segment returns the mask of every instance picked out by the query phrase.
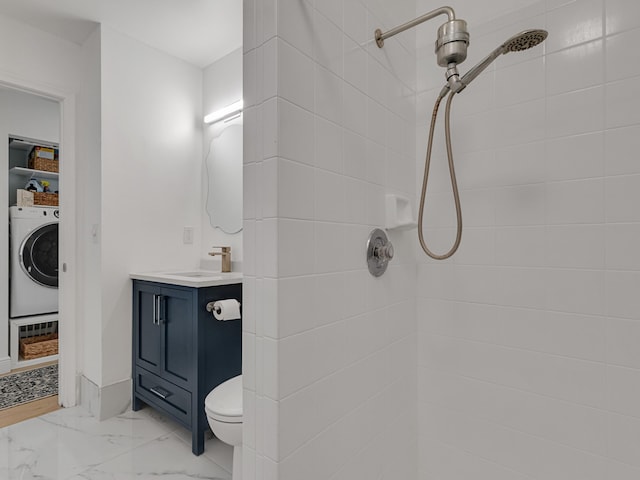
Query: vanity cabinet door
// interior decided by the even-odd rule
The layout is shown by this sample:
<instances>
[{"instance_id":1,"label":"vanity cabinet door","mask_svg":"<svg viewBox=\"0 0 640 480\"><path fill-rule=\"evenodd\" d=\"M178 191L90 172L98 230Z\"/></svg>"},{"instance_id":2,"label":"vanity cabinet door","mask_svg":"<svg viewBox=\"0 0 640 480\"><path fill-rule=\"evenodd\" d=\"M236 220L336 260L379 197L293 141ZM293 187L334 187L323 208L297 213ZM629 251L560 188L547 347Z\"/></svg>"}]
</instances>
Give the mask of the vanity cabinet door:
<instances>
[{"instance_id":1,"label":"vanity cabinet door","mask_svg":"<svg viewBox=\"0 0 640 480\"><path fill-rule=\"evenodd\" d=\"M133 332L135 363L156 374L160 374L162 366L161 335L161 330L157 324L157 318L158 296L160 292L159 288L152 285L139 282L134 282L134 323L135 327Z\"/></svg>"},{"instance_id":2,"label":"vanity cabinet door","mask_svg":"<svg viewBox=\"0 0 640 480\"><path fill-rule=\"evenodd\" d=\"M196 371L197 340L195 329L195 318L193 308L194 297L196 293L194 289L184 289L162 288L160 303L161 307L160 314L160 321L162 328L162 371L161 376L179 386L186 388L191 387Z\"/></svg>"}]
</instances>

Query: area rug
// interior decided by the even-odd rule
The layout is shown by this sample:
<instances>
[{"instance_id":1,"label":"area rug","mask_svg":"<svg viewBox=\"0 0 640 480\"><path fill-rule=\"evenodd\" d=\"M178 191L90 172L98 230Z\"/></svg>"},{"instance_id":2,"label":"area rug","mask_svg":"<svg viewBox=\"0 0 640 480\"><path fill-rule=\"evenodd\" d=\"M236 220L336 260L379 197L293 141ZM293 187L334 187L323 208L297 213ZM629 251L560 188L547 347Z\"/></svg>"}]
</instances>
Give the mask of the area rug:
<instances>
[{"instance_id":1,"label":"area rug","mask_svg":"<svg viewBox=\"0 0 640 480\"><path fill-rule=\"evenodd\" d=\"M8 408L44 398L58 394L58 364L53 364L47 366L0 377L0 410Z\"/></svg>"}]
</instances>

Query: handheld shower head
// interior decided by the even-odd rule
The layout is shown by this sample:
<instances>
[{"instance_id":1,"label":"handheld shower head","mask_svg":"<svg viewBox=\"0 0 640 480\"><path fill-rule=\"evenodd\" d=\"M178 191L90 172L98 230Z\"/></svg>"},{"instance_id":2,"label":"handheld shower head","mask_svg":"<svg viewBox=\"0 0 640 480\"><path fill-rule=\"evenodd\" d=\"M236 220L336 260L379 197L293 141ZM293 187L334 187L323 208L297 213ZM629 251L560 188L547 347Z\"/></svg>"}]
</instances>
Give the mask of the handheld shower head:
<instances>
[{"instance_id":1,"label":"handheld shower head","mask_svg":"<svg viewBox=\"0 0 640 480\"><path fill-rule=\"evenodd\" d=\"M501 48L505 48L503 53L522 51L536 46L541 43L547 38L548 32L541 29L532 29L530 30L526 30L521 32L504 42Z\"/></svg>"},{"instance_id":2,"label":"handheld shower head","mask_svg":"<svg viewBox=\"0 0 640 480\"><path fill-rule=\"evenodd\" d=\"M540 29L529 29L521 32L511 37L488 55L480 62L472 68L453 86L449 83L440 91L440 99L451 89L457 93L461 91L493 62L498 56L512 52L516 52L523 51L536 46L541 43L547 38L548 31Z\"/></svg>"}]
</instances>

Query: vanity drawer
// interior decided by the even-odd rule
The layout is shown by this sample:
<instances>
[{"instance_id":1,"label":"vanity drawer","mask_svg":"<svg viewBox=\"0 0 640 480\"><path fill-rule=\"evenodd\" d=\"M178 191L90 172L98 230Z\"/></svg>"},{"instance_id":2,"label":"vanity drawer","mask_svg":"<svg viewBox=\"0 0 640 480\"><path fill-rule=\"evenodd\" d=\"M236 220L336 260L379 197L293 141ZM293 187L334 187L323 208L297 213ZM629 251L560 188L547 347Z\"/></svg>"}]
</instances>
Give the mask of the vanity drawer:
<instances>
[{"instance_id":1,"label":"vanity drawer","mask_svg":"<svg viewBox=\"0 0 640 480\"><path fill-rule=\"evenodd\" d=\"M170 414L187 427L191 427L191 393L139 367L136 370L135 388L136 394L146 402L161 409Z\"/></svg>"}]
</instances>

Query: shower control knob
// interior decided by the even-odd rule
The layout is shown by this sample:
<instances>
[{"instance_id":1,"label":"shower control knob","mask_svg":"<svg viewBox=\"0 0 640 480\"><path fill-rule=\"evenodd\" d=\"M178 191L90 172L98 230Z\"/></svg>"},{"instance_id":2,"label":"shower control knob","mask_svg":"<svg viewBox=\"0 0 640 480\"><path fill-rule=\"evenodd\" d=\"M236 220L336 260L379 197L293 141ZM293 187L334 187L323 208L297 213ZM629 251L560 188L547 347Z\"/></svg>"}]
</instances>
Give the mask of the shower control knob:
<instances>
[{"instance_id":1,"label":"shower control knob","mask_svg":"<svg viewBox=\"0 0 640 480\"><path fill-rule=\"evenodd\" d=\"M380 245L375 248L374 254L378 259L385 260L391 260L394 255L393 243L389 242L385 245Z\"/></svg>"},{"instance_id":2,"label":"shower control knob","mask_svg":"<svg viewBox=\"0 0 640 480\"><path fill-rule=\"evenodd\" d=\"M375 229L370 233L367 245L367 262L368 268L371 274L376 277L380 276L385 272L389 261L394 257L394 250L393 246L387 237L385 232L380 229Z\"/></svg>"}]
</instances>

